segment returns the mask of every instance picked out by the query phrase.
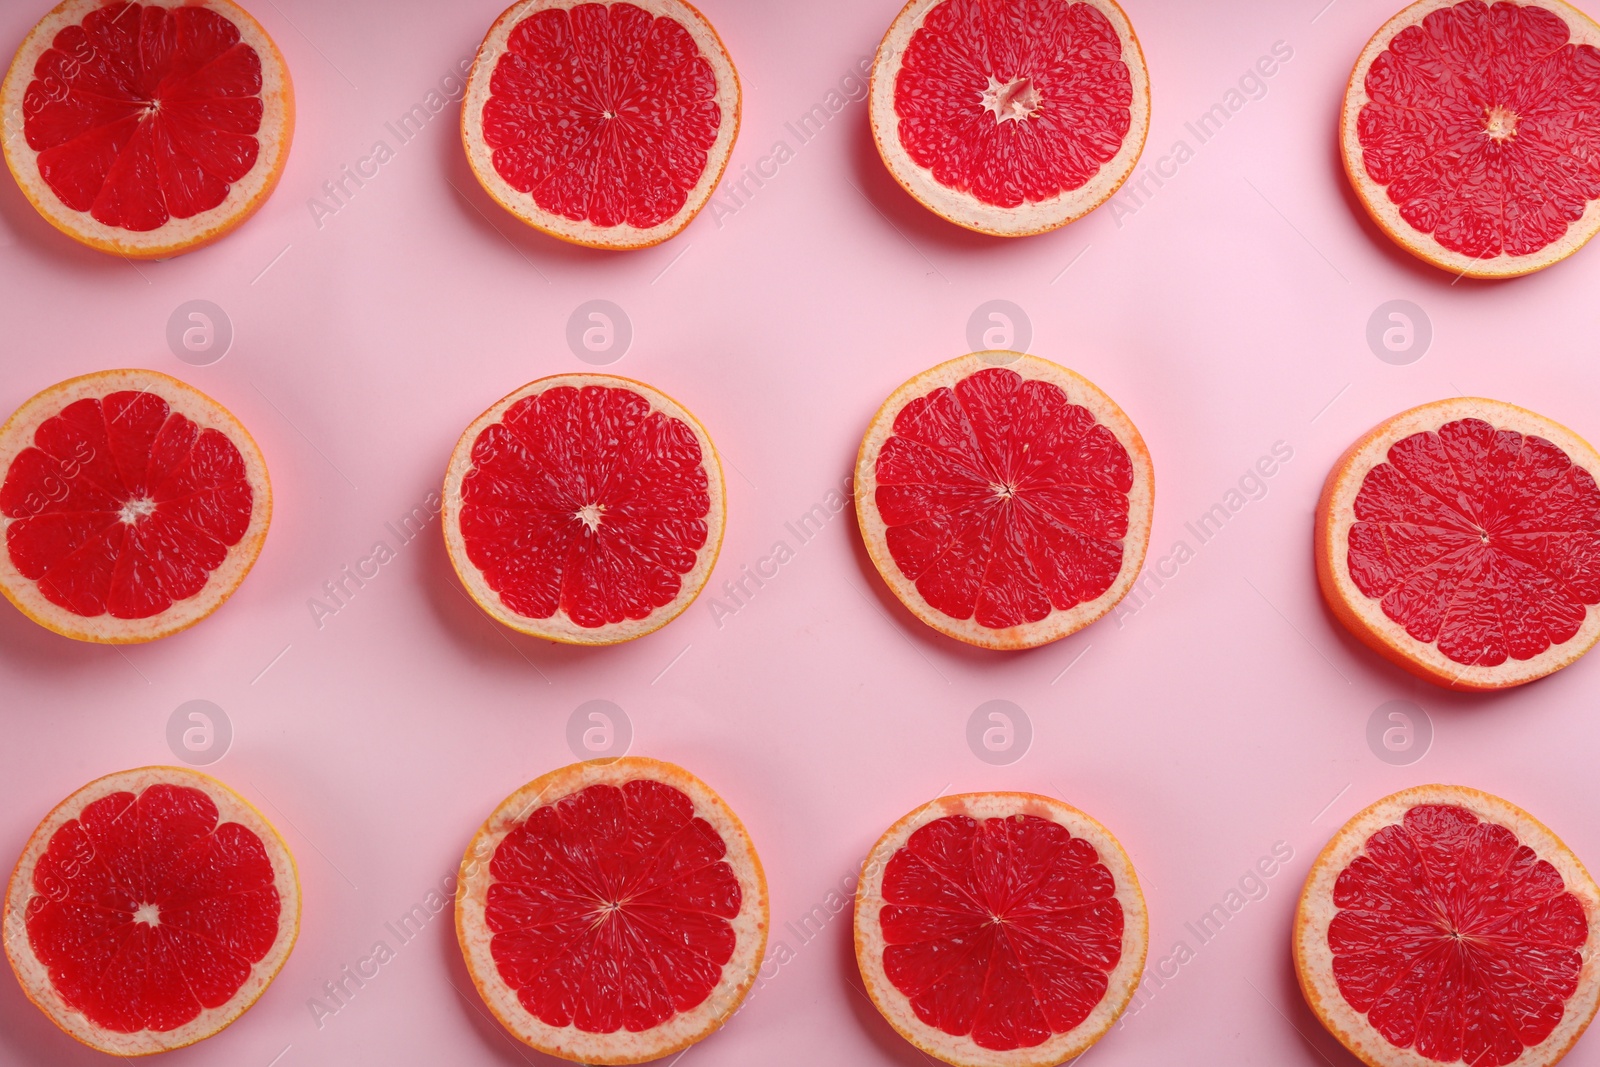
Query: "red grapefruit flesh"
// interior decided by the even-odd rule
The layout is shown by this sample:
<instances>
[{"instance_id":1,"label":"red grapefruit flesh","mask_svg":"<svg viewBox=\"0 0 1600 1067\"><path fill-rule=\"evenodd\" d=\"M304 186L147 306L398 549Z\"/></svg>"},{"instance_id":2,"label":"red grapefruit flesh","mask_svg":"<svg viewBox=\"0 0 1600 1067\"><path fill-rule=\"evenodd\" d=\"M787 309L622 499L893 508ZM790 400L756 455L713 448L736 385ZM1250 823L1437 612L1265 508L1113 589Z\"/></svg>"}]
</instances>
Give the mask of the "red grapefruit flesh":
<instances>
[{"instance_id":1,"label":"red grapefruit flesh","mask_svg":"<svg viewBox=\"0 0 1600 1067\"><path fill-rule=\"evenodd\" d=\"M685 610L706 583L719 550L724 522L724 490L715 450L699 422L673 400L644 384L606 375L577 374L543 378L504 398L468 428L452 456L444 488L444 530L451 559L468 592L491 616L521 632L574 644L611 644L652 633Z\"/></svg>"},{"instance_id":2,"label":"red grapefruit flesh","mask_svg":"<svg viewBox=\"0 0 1600 1067\"><path fill-rule=\"evenodd\" d=\"M1600 639L1600 455L1573 432L1532 412L1496 401L1462 398L1422 406L1390 419L1354 444L1329 475L1318 510L1315 551L1322 594L1337 617L1363 641L1401 666L1437 684L1464 689L1499 689L1535 680L1574 662Z\"/></svg>"},{"instance_id":3,"label":"red grapefruit flesh","mask_svg":"<svg viewBox=\"0 0 1600 1067\"><path fill-rule=\"evenodd\" d=\"M1135 581L1148 543L1153 497L1153 474L1148 453L1134 425L1108 396L1074 372L1035 357L1007 352L976 353L935 367L901 386L874 416L859 452L855 484L858 521L870 555L887 584L916 616L943 633L980 647L1010 649L1034 647L1067 636L1110 611Z\"/></svg>"},{"instance_id":4,"label":"red grapefruit flesh","mask_svg":"<svg viewBox=\"0 0 1600 1067\"><path fill-rule=\"evenodd\" d=\"M29 841L8 886L3 923L7 955L28 997L66 1033L93 1048L120 1056L145 1055L191 1044L223 1030L254 1003L286 961L299 927L299 893L293 861L285 845L259 812L217 780L184 768L152 767L106 776L72 795L48 816Z\"/></svg>"},{"instance_id":5,"label":"red grapefruit flesh","mask_svg":"<svg viewBox=\"0 0 1600 1067\"><path fill-rule=\"evenodd\" d=\"M1600 26L1563 0L1496 1L1421 0L1400 12L1377 32L1358 60L1347 89L1341 132L1345 169L1371 217L1400 245L1424 260L1457 274L1488 278L1524 275L1565 258L1600 231L1600 56Z\"/></svg>"},{"instance_id":6,"label":"red grapefruit flesh","mask_svg":"<svg viewBox=\"0 0 1600 1067\"><path fill-rule=\"evenodd\" d=\"M214 611L240 585L260 551L271 516L271 492L264 460L244 427L219 404L176 379L151 371L123 370L97 373L60 383L29 400L0 429L0 526L6 546L0 554L0 591L33 620L67 637L101 643L133 643L157 639L191 626Z\"/></svg>"},{"instance_id":7,"label":"red grapefruit flesh","mask_svg":"<svg viewBox=\"0 0 1600 1067\"><path fill-rule=\"evenodd\" d=\"M48 14L24 41L0 90L5 115L4 148L7 162L29 200L57 228L91 247L135 258L167 257L208 244L239 226L263 204L279 180L293 133L293 94L284 60L259 24L230 0L153 0L143 3L67 0Z\"/></svg>"},{"instance_id":8,"label":"red grapefruit flesh","mask_svg":"<svg viewBox=\"0 0 1600 1067\"><path fill-rule=\"evenodd\" d=\"M1600 999L1600 982L1592 963L1600 927L1600 891L1573 854L1549 830L1512 804L1470 788L1435 785L1410 789L1377 802L1341 829L1313 866L1296 913L1294 954L1301 987L1315 1014L1350 1051L1372 1067L1414 1067L1460 1063L1492 1067L1546 1067L1562 1058L1592 1019Z\"/></svg>"},{"instance_id":9,"label":"red grapefruit flesh","mask_svg":"<svg viewBox=\"0 0 1600 1067\"><path fill-rule=\"evenodd\" d=\"M573 765L533 781L503 802L469 845L461 870L456 912L459 941L474 982L496 1017L519 1039L548 1054L586 1063L626 1064L664 1057L708 1036L736 1010L753 983L763 953L768 925L766 882L753 846L734 813L704 784L676 766L635 756Z\"/></svg>"},{"instance_id":10,"label":"red grapefruit flesh","mask_svg":"<svg viewBox=\"0 0 1600 1067\"><path fill-rule=\"evenodd\" d=\"M998 236L1020 236L1051 230L1084 215L1114 194L1136 165L1149 126L1149 85L1143 57L1129 21L1114 0L911 0L892 24L878 50L872 77L870 115L879 152L896 181L930 210L966 228Z\"/></svg>"},{"instance_id":11,"label":"red grapefruit flesh","mask_svg":"<svg viewBox=\"0 0 1600 1067\"><path fill-rule=\"evenodd\" d=\"M487 34L473 68L463 106L462 136L470 164L488 194L527 224L562 239L592 247L622 249L650 246L679 233L707 203L729 159L739 124L740 89L733 65L711 25L683 0L574 3L570 0L522 0L504 12Z\"/></svg>"},{"instance_id":12,"label":"red grapefruit flesh","mask_svg":"<svg viewBox=\"0 0 1600 1067\"><path fill-rule=\"evenodd\" d=\"M1130 1001L1142 971L1148 932L1144 902L1131 863L1113 836L1092 818L1054 799L1022 793L985 793L940 798L895 823L873 849L863 869L855 912L857 960L870 997L893 1027L923 1051L960 1067L1044 1067L1078 1055L1103 1036Z\"/></svg>"}]
</instances>

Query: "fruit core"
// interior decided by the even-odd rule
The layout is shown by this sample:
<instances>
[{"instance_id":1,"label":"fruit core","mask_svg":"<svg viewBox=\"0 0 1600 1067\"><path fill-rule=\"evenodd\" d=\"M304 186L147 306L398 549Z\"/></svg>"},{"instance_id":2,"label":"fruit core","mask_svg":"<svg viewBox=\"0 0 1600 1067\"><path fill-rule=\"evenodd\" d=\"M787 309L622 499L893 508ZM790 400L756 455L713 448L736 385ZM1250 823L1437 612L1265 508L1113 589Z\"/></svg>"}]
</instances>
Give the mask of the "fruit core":
<instances>
[{"instance_id":1,"label":"fruit core","mask_svg":"<svg viewBox=\"0 0 1600 1067\"><path fill-rule=\"evenodd\" d=\"M994 115L997 124L1009 121L1021 122L1038 114L1042 107L1042 95L1029 77L1021 76L1002 82L990 73L987 85L979 95L983 107Z\"/></svg>"},{"instance_id":2,"label":"fruit core","mask_svg":"<svg viewBox=\"0 0 1600 1067\"><path fill-rule=\"evenodd\" d=\"M1485 132L1489 139L1498 144L1504 143L1515 137L1520 120L1516 112L1502 105L1494 105L1485 108Z\"/></svg>"}]
</instances>

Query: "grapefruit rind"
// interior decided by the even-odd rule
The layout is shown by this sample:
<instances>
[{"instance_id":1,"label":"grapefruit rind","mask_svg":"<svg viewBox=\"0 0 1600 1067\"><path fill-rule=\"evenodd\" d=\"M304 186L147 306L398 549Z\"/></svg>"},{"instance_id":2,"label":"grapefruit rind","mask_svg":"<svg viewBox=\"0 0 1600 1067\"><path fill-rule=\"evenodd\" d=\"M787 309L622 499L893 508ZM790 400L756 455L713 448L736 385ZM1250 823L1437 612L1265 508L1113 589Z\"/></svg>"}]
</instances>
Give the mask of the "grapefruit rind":
<instances>
[{"instance_id":1,"label":"grapefruit rind","mask_svg":"<svg viewBox=\"0 0 1600 1067\"><path fill-rule=\"evenodd\" d=\"M258 557L266 537L272 513L272 493L265 459L245 427L221 404L186 383L161 372L127 369L97 372L63 381L28 399L0 428L0 481L5 477L19 453L33 445L37 427L72 403L121 391L153 393L167 403L173 413L186 417L201 429L214 429L226 435L241 454L253 493L251 519L244 535L229 551L224 563L211 574L201 592L147 619L118 619L108 614L94 617L80 616L49 601L13 564L3 537L12 520L0 513L0 592L26 616L53 632L75 640L105 644L145 643L181 632L209 616L237 591Z\"/></svg>"},{"instance_id":2,"label":"grapefruit rind","mask_svg":"<svg viewBox=\"0 0 1600 1067\"><path fill-rule=\"evenodd\" d=\"M27 998L67 1035L96 1050L120 1056L142 1056L184 1047L212 1036L229 1026L256 1002L283 967L298 937L300 913L300 891L294 858L279 834L257 809L220 780L187 768L151 766L110 774L87 784L53 808L29 839L9 880L4 910L0 920L6 954ZM54 989L47 967L34 955L24 920L28 903L37 893L31 876L55 832L95 800L121 791L137 794L158 783L189 787L203 791L217 806L220 822L240 823L261 840L273 868L280 906L277 936L268 954L252 968L251 977L225 1005L205 1010L194 1020L173 1031L117 1034L101 1029L64 1003Z\"/></svg>"},{"instance_id":3,"label":"grapefruit rind","mask_svg":"<svg viewBox=\"0 0 1600 1067\"><path fill-rule=\"evenodd\" d=\"M1494 691L1532 682L1572 664L1600 641L1600 609L1590 606L1576 635L1528 660L1509 659L1493 667L1458 664L1433 645L1411 638L1404 626L1385 615L1380 601L1366 597L1350 576L1348 529L1355 521L1354 504L1369 470L1386 460L1390 446L1416 433L1435 431L1448 422L1468 418L1480 419L1498 428L1541 437L1561 448L1574 463L1600 478L1600 454L1572 430L1529 410L1499 401L1481 398L1452 398L1415 407L1383 422L1355 442L1334 465L1320 495L1314 522L1314 554L1319 587L1330 611L1358 639L1392 663L1436 685L1459 691Z\"/></svg>"},{"instance_id":4,"label":"grapefruit rind","mask_svg":"<svg viewBox=\"0 0 1600 1067\"><path fill-rule=\"evenodd\" d=\"M901 1036L923 1052L956 1067L1052 1067L1082 1053L1104 1036L1128 1006L1141 981L1148 945L1148 913L1132 860L1109 830L1084 812L1053 798L1022 792L990 792L943 796L916 809L890 827L868 853L858 883L854 916L856 958L868 995L881 1014ZM1123 909L1124 925L1121 958L1108 976L1107 991L1084 1022L1033 1047L1002 1051L980 1047L968 1036L951 1035L919 1020L908 998L890 982L883 965L886 943L877 917L885 902L881 885L890 860L919 828L945 817L965 815L979 821L1021 814L1051 820L1092 845L1116 882L1115 898Z\"/></svg>"},{"instance_id":5,"label":"grapefruit rind","mask_svg":"<svg viewBox=\"0 0 1600 1067\"><path fill-rule=\"evenodd\" d=\"M1328 929L1337 912L1332 896L1338 876L1363 852L1368 839L1381 828L1400 823L1408 810L1419 805L1449 805L1467 809L1481 820L1505 827L1560 873L1566 890L1579 898L1589 922L1577 992L1567 1001L1561 1021L1545 1040L1524 1050L1515 1067L1548 1067L1561 1059L1583 1033L1600 1005L1600 961L1596 961L1600 937L1600 890L1578 859L1553 832L1528 813L1499 797L1469 787L1434 784L1410 788L1383 798L1357 814L1337 832L1312 865L1296 909L1291 951L1299 984L1308 1006L1327 1030L1368 1067L1439 1067L1439 1063L1408 1048L1396 1048L1346 1002L1334 976Z\"/></svg>"},{"instance_id":6,"label":"grapefruit rind","mask_svg":"<svg viewBox=\"0 0 1600 1067\"><path fill-rule=\"evenodd\" d=\"M1432 234L1419 231L1401 216L1399 207L1389 198L1386 187L1375 182L1367 173L1358 132L1358 117L1370 99L1364 84L1370 67L1398 33L1439 9L1453 7L1462 0L1420 0L1397 13L1377 31L1358 58L1348 83L1340 120L1340 145L1344 169L1362 204L1374 223L1402 248L1431 265L1460 276L1478 279L1501 279L1525 275L1543 269L1570 256L1600 232L1600 200L1589 201L1583 216L1569 226L1562 238L1531 254L1476 258L1444 247ZM1544 8L1565 20L1571 32L1570 43L1600 47L1600 26L1582 12L1561 0L1517 0L1522 5Z\"/></svg>"},{"instance_id":7,"label":"grapefruit rind","mask_svg":"<svg viewBox=\"0 0 1600 1067\"><path fill-rule=\"evenodd\" d=\"M579 373L550 376L535 381L501 399L467 428L452 453L443 488L443 531L452 566L469 595L490 617L519 632L565 644L598 646L622 643L654 632L684 613L703 590L718 557L725 527L725 485L717 452L702 424L675 400L642 382L617 376ZM460 528L463 482L472 469L472 449L482 431L503 419L505 411L518 401L556 387L582 388L590 385L631 390L649 401L653 410L679 420L689 427L699 442L711 505L706 517L707 539L698 551L695 568L682 576L679 597L638 620L629 620L593 629L576 624L561 611L545 619L533 619L510 610L488 583L481 570L471 561Z\"/></svg>"},{"instance_id":8,"label":"grapefruit rind","mask_svg":"<svg viewBox=\"0 0 1600 1067\"><path fill-rule=\"evenodd\" d=\"M896 389L873 416L858 452L854 482L857 519L866 549L880 575L902 603L920 620L941 633L971 645L992 650L1014 650L1038 647L1071 635L1109 613L1131 589L1140 572L1148 547L1154 507L1154 473L1150 454L1134 423L1112 398L1083 376L1052 362L1026 354L999 350L973 353L942 363L914 377ZM1134 474L1121 570L1110 588L1099 597L1067 609L1058 609L1039 621L1001 629L983 626L973 618L958 620L929 605L911 580L905 577L887 547L887 527L876 505L877 461L885 442L893 435L896 416L911 401L940 388L949 388L979 370L997 366L1012 370L1028 380L1037 379L1052 382L1064 390L1070 402L1085 407L1098 423L1110 430L1129 453Z\"/></svg>"},{"instance_id":9,"label":"grapefruit rind","mask_svg":"<svg viewBox=\"0 0 1600 1067\"><path fill-rule=\"evenodd\" d=\"M1129 68L1133 97L1130 109L1130 127L1117 154L1084 185L1051 198L1014 208L995 207L972 195L937 182L929 169L918 165L900 143L893 95L907 45L933 8L945 0L910 0L891 24L877 49L870 79L869 102L870 123L878 153L895 181L918 202L947 221L986 235L1004 237L1030 236L1050 231L1081 218L1111 198L1133 172L1144 147L1150 123L1150 84L1142 49L1127 15L1114 0L1073 0L1090 4L1108 19L1123 44L1123 61Z\"/></svg>"},{"instance_id":10,"label":"grapefruit rind","mask_svg":"<svg viewBox=\"0 0 1600 1067\"><path fill-rule=\"evenodd\" d=\"M245 10L229 0L200 0L201 4L225 16L239 28L242 42L254 48L261 60L263 116L256 137L261 151L256 163L243 180L233 184L226 199L216 207L186 219L173 218L155 230L140 232L102 224L86 211L76 211L63 204L38 173L37 154L27 143L23 123L23 100L37 62L63 28L80 23L88 13L106 4L107 0L64 0L36 25L19 48L0 87L0 140L8 166L29 203L56 229L91 248L133 259L162 259L205 247L237 229L261 208L277 186L289 154L295 122L295 99L286 61L264 28ZM138 0L145 5L170 8L193 5L196 0Z\"/></svg>"},{"instance_id":11,"label":"grapefruit rind","mask_svg":"<svg viewBox=\"0 0 1600 1067\"><path fill-rule=\"evenodd\" d=\"M764 954L770 922L766 877L752 842L739 818L713 790L687 771L666 761L629 756L573 764L541 776L512 793L494 811L468 844L459 872L455 906L456 933L469 975L491 1013L510 1033L539 1052L574 1062L612 1065L640 1063L677 1053L717 1031L738 1009L754 985ZM600 1034L546 1024L524 1008L514 990L500 976L492 954L486 911L488 890L492 880L490 866L500 842L535 810L595 784L617 786L640 779L666 783L690 797L695 815L710 824L726 845L726 860L738 880L742 897L740 912L731 924L736 936L736 948L713 992L698 1006L646 1031Z\"/></svg>"},{"instance_id":12,"label":"grapefruit rind","mask_svg":"<svg viewBox=\"0 0 1600 1067\"><path fill-rule=\"evenodd\" d=\"M520 0L505 11L490 28L478 50L462 101L461 136L469 166L485 191L500 206L526 224L557 239L585 247L612 250L635 250L660 244L684 230L710 200L729 161L738 134L741 115L741 88L732 60L714 28L699 11L683 0L625 0L658 17L669 17L680 23L691 35L716 76L718 90L715 100L724 116L700 178L688 194L684 207L671 218L647 229L630 225L600 226L585 220L575 220L544 210L530 196L514 187L497 172L482 127L483 108L489 99L491 79L513 29L526 17L541 10L568 9L596 0Z\"/></svg>"}]
</instances>

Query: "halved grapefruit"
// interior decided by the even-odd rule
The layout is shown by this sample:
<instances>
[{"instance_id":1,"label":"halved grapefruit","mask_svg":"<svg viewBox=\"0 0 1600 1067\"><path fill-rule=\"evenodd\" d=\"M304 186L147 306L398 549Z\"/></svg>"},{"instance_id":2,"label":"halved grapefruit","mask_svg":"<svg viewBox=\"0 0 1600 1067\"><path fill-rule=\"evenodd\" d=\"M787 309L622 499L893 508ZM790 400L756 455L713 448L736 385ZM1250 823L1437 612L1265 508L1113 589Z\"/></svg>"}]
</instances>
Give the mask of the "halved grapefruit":
<instances>
[{"instance_id":1,"label":"halved grapefruit","mask_svg":"<svg viewBox=\"0 0 1600 1067\"><path fill-rule=\"evenodd\" d=\"M220 404L177 379L154 371L113 369L61 382L28 400L0 429L0 524L6 547L0 554L0 591L35 622L67 637L90 642L120 644L150 641L181 631L211 614L236 590L261 552L271 514L271 491L264 459L246 429Z\"/></svg>"},{"instance_id":2,"label":"halved grapefruit","mask_svg":"<svg viewBox=\"0 0 1600 1067\"><path fill-rule=\"evenodd\" d=\"M892 23L878 49L871 78L870 119L878 150L893 177L918 201L947 220L976 231L997 236L1024 236L1055 229L1088 213L1113 195L1135 168L1148 131L1150 107L1149 81L1142 52L1129 20L1114 0L910 0Z\"/></svg>"},{"instance_id":3,"label":"halved grapefruit","mask_svg":"<svg viewBox=\"0 0 1600 1067\"><path fill-rule=\"evenodd\" d=\"M629 1065L673 1054L710 1035L737 1009L755 981L770 925L766 882L756 851L739 819L709 787L679 767L652 759L627 757L578 763L538 778L506 798L469 844L460 871L455 913L458 939L471 977L491 1012L514 1036L543 1053L583 1063Z\"/></svg>"},{"instance_id":4,"label":"halved grapefruit","mask_svg":"<svg viewBox=\"0 0 1600 1067\"><path fill-rule=\"evenodd\" d=\"M941 633L991 650L1031 648L1068 636L1109 612L1137 579L1148 544L1154 500L1153 471L1148 451L1134 424L1111 398L1079 374L1040 358L1013 352L978 352L920 373L893 393L871 421L857 457L855 499L859 525L869 554L886 583L914 614Z\"/></svg>"},{"instance_id":5,"label":"halved grapefruit","mask_svg":"<svg viewBox=\"0 0 1600 1067\"><path fill-rule=\"evenodd\" d=\"M1311 1009L1334 1036L1369 1067L1428 1067L1457 1063L1485 1067L1547 1067L1562 1058L1592 1020L1600 997L1596 955L1600 940L1600 888L1556 835L1524 811L1497 797L1461 786L1425 785L1385 797L1343 825L1312 866L1294 917L1293 955L1301 989Z\"/></svg>"},{"instance_id":6,"label":"halved grapefruit","mask_svg":"<svg viewBox=\"0 0 1600 1067\"><path fill-rule=\"evenodd\" d=\"M1576 661L1600 638L1600 455L1572 431L1531 411L1489 399L1459 398L1423 405L1389 419L1358 440L1335 465L1322 491L1316 514L1314 553L1322 595L1337 618L1367 645L1399 666L1438 685L1464 690L1497 690L1539 679Z\"/></svg>"},{"instance_id":7,"label":"halved grapefruit","mask_svg":"<svg viewBox=\"0 0 1600 1067\"><path fill-rule=\"evenodd\" d=\"M104 776L77 791L51 811L28 841L8 885L3 920L5 951L27 997L68 1035L97 1050L120 1056L137 1056L179 1048L212 1036L231 1024L259 998L285 963L298 933L300 898L295 865L285 843L257 810L221 782L187 768L147 767Z\"/></svg>"},{"instance_id":8,"label":"halved grapefruit","mask_svg":"<svg viewBox=\"0 0 1600 1067\"><path fill-rule=\"evenodd\" d=\"M30 203L56 228L90 247L132 258L164 258L201 247L233 231L261 207L278 182L290 148L294 118L293 92L284 59L261 26L231 0L63 0L25 38L0 88L4 151L8 165Z\"/></svg>"},{"instance_id":9,"label":"halved grapefruit","mask_svg":"<svg viewBox=\"0 0 1600 1067\"><path fill-rule=\"evenodd\" d=\"M741 93L735 69L714 28L684 0L602 0L518 0L495 21L480 47L463 100L462 137L470 167L491 197L525 223L562 240L595 248L632 249L655 245L681 232L708 202L732 152L739 125Z\"/></svg>"},{"instance_id":10,"label":"halved grapefruit","mask_svg":"<svg viewBox=\"0 0 1600 1067\"><path fill-rule=\"evenodd\" d=\"M998 792L945 796L922 806L890 827L865 860L856 896L855 941L857 960L868 994L889 1023L920 1050L958 1067L1048 1067L1080 1054L1102 1037L1126 1007L1140 982L1148 941L1148 916L1133 865L1115 838L1097 821L1059 800L1031 794Z\"/></svg>"},{"instance_id":11,"label":"halved grapefruit","mask_svg":"<svg viewBox=\"0 0 1600 1067\"><path fill-rule=\"evenodd\" d=\"M1388 21L1365 47L1348 82L1341 123L1343 164L1361 201L1380 228L1413 255L1452 273L1479 278L1513 277L1541 269L1574 253L1600 228L1600 26L1563 0L1419 0Z\"/></svg>"},{"instance_id":12,"label":"halved grapefruit","mask_svg":"<svg viewBox=\"0 0 1600 1067\"><path fill-rule=\"evenodd\" d=\"M608 375L572 374L542 378L503 398L468 427L451 456L443 491L443 527L450 558L469 595L492 617L521 632L566 644L610 645L652 633L683 612L706 584L720 548L724 525L724 485L716 451L702 426L677 402L643 383Z\"/></svg>"}]
</instances>

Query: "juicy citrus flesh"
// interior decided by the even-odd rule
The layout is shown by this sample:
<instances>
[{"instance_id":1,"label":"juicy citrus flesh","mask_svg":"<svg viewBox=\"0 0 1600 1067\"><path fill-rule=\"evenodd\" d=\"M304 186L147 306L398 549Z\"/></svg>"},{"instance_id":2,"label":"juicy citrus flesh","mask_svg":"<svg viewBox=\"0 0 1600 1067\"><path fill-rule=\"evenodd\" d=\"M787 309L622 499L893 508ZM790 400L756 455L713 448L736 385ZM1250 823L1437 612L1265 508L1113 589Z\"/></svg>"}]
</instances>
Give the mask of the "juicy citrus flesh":
<instances>
[{"instance_id":1,"label":"juicy citrus flesh","mask_svg":"<svg viewBox=\"0 0 1600 1067\"><path fill-rule=\"evenodd\" d=\"M460 528L469 559L509 610L530 619L548 619L559 612L581 627L596 628L645 617L680 598L684 576L694 570L707 539L711 506L705 456L695 433L683 420L653 409L645 396L623 386L556 386L512 404L499 422L486 426L472 445L471 468L462 482Z\"/></svg>"},{"instance_id":2,"label":"juicy citrus flesh","mask_svg":"<svg viewBox=\"0 0 1600 1067\"><path fill-rule=\"evenodd\" d=\"M1600 604L1600 490L1594 477L1551 441L1468 418L1405 437L1388 448L1387 459L1368 470L1354 503L1356 521L1348 530L1349 575L1362 594L1380 602L1386 617L1402 625L1413 639L1434 645L1456 664L1489 666L1530 659L1576 636L1590 606Z\"/></svg>"},{"instance_id":3,"label":"juicy citrus flesh","mask_svg":"<svg viewBox=\"0 0 1600 1067\"><path fill-rule=\"evenodd\" d=\"M18 453L0 485L0 513L6 517L6 548L13 564L53 604L79 616L148 619L199 593L251 525L254 493L242 455L228 435L213 428L200 428L152 392L119 391L74 401L38 426L31 446Z\"/></svg>"},{"instance_id":4,"label":"juicy citrus flesh","mask_svg":"<svg viewBox=\"0 0 1600 1067\"><path fill-rule=\"evenodd\" d=\"M727 844L682 791L664 782L637 778L618 785L594 784L539 808L501 840L493 856L485 912L496 970L528 1012L548 1025L601 1034L647 1031L706 1002L720 981L737 941L733 922L743 907L740 884L726 858Z\"/></svg>"},{"instance_id":5,"label":"juicy citrus flesh","mask_svg":"<svg viewBox=\"0 0 1600 1067\"><path fill-rule=\"evenodd\" d=\"M27 145L38 153L36 166L43 181L67 209L85 212L104 225L135 232L156 231L172 219L187 219L222 205L232 188L257 166L261 146L257 137L264 115L262 58L225 15L204 6L165 6L113 3L87 13L81 24L64 27L39 59L24 96L23 123Z\"/></svg>"},{"instance_id":6,"label":"juicy citrus flesh","mask_svg":"<svg viewBox=\"0 0 1600 1067\"><path fill-rule=\"evenodd\" d=\"M1563 1019L1564 1006L1577 990L1589 926L1582 901L1565 888L1561 874L1504 826L1485 821L1461 806L1434 804L1411 807L1399 822L1381 828L1366 840L1363 851L1338 875L1332 895L1336 911L1327 934L1338 991L1390 1044L1439 1062L1463 1062L1491 1067L1512 1063L1528 1048L1545 1040Z\"/></svg>"},{"instance_id":7,"label":"juicy citrus flesh","mask_svg":"<svg viewBox=\"0 0 1600 1067\"><path fill-rule=\"evenodd\" d=\"M677 216L702 177L723 120L714 70L682 23L626 3L588 4L538 11L516 24L494 69L482 119L483 138L491 149L494 169L511 187L531 197L545 212L602 226L654 227Z\"/></svg>"},{"instance_id":8,"label":"juicy citrus flesh","mask_svg":"<svg viewBox=\"0 0 1600 1067\"><path fill-rule=\"evenodd\" d=\"M1090 843L1050 820L1026 813L978 820L966 815L945 816L919 827L890 859L884 873L879 921L886 944L882 962L889 981L908 999L919 1020L948 1034L970 1037L980 1048L1001 1051L1034 1047L1083 1023L1106 996L1109 977L1121 959L1125 917L1112 875Z\"/></svg>"},{"instance_id":9,"label":"juicy citrus flesh","mask_svg":"<svg viewBox=\"0 0 1600 1067\"><path fill-rule=\"evenodd\" d=\"M169 1032L234 999L277 940L282 904L266 849L257 833L237 822L220 822L216 803L200 788L161 783L133 792L116 792L95 800L55 831L32 873L35 894L26 907L25 928L32 951L49 970L51 983L64 1003L99 1028L116 1033Z\"/></svg>"},{"instance_id":10,"label":"juicy citrus flesh","mask_svg":"<svg viewBox=\"0 0 1600 1067\"><path fill-rule=\"evenodd\" d=\"M1446 249L1474 260L1532 255L1561 240L1600 194L1600 172L1590 162L1600 154L1600 48L1571 42L1571 29L1560 14L1541 6L1470 0L1435 10L1398 33L1372 62L1363 83L1370 100L1359 111L1356 129L1366 175L1383 188L1407 224L1432 236Z\"/></svg>"},{"instance_id":11,"label":"juicy citrus flesh","mask_svg":"<svg viewBox=\"0 0 1600 1067\"><path fill-rule=\"evenodd\" d=\"M999 629L1029 623L1104 595L1121 572L1134 476L1130 454L1116 436L1054 382L1025 378L1007 368L989 367L910 401L902 408L876 462L877 488L874 500L887 526L886 543L895 564L931 607L949 617Z\"/></svg>"},{"instance_id":12,"label":"juicy citrus flesh","mask_svg":"<svg viewBox=\"0 0 1600 1067\"><path fill-rule=\"evenodd\" d=\"M1119 152L1132 126L1133 85L1118 33L1103 13L1090 4L1015 0L945 0L930 11L908 43L893 89L899 141L916 165L930 170L937 183L966 193L991 206L1010 209L1084 187Z\"/></svg>"}]
</instances>

